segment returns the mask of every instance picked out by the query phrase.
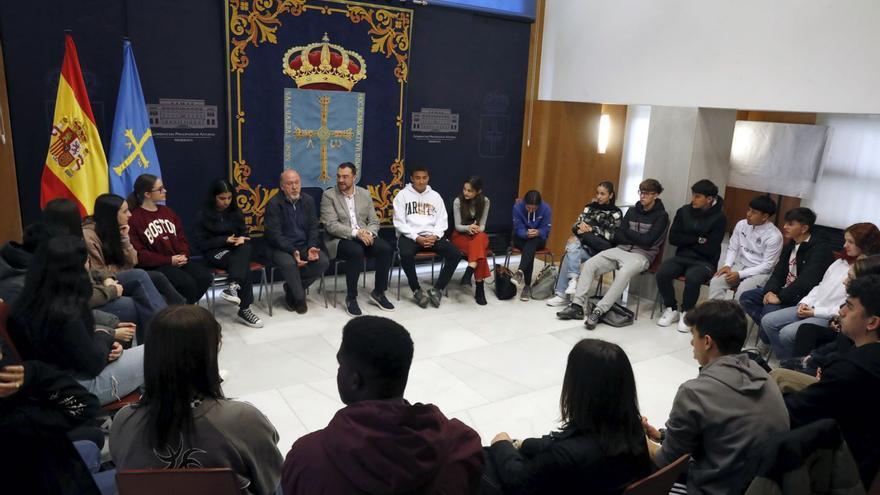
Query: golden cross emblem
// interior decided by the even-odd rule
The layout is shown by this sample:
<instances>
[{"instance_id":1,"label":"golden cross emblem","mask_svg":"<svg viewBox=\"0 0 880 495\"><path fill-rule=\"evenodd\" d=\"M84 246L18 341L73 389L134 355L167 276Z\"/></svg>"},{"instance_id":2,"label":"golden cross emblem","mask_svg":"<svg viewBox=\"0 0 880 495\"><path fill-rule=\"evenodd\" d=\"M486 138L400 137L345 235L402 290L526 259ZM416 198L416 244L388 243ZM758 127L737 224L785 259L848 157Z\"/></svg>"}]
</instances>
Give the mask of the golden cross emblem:
<instances>
[{"instance_id":1,"label":"golden cross emblem","mask_svg":"<svg viewBox=\"0 0 880 495\"><path fill-rule=\"evenodd\" d=\"M124 134L128 140L126 145L129 149L134 148L132 152L117 166L113 167L114 172L120 177L123 173L134 160L139 158L143 168L149 168L149 162L143 153L142 148L151 136L151 129L148 128L145 133L141 136L140 140L136 139L132 129L126 129Z\"/></svg>"},{"instance_id":2,"label":"golden cross emblem","mask_svg":"<svg viewBox=\"0 0 880 495\"><path fill-rule=\"evenodd\" d=\"M321 125L319 129L306 130L296 127L294 130L294 135L296 139L309 138L311 144L311 138L317 137L321 144L321 170L318 180L322 182L327 182L331 179L328 173L327 155L328 145L333 148L339 148L341 144L338 139L332 140L329 138L341 138L351 141L353 138L353 131L351 127L345 130L333 130L328 128L328 113L331 97L326 95L318 98L321 106Z\"/></svg>"}]
</instances>

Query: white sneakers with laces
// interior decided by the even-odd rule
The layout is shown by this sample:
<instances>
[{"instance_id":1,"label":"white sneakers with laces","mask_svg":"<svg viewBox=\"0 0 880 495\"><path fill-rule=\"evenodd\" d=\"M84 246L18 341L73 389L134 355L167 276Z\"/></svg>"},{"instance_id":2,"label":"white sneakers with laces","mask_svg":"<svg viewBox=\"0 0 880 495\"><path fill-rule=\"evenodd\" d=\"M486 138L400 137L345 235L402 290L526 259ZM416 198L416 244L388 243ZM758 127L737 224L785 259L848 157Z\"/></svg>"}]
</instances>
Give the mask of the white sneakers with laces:
<instances>
[{"instance_id":1,"label":"white sneakers with laces","mask_svg":"<svg viewBox=\"0 0 880 495\"><path fill-rule=\"evenodd\" d=\"M657 322L657 326L666 327L670 325L679 321L680 315L678 311L672 308L665 308L665 309L660 317Z\"/></svg>"}]
</instances>

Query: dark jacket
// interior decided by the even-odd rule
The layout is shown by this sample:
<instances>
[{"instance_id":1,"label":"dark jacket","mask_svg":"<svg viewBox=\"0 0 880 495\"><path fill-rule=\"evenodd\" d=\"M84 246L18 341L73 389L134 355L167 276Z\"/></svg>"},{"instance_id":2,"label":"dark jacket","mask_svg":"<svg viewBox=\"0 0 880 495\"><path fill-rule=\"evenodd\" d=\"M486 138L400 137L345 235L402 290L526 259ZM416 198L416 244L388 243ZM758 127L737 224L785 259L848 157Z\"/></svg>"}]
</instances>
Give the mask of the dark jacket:
<instances>
[{"instance_id":1,"label":"dark jacket","mask_svg":"<svg viewBox=\"0 0 880 495\"><path fill-rule=\"evenodd\" d=\"M574 223L571 230L574 235L578 237L582 245L594 254L614 246L612 242L616 231L621 225L623 214L617 206L610 204L600 204L594 201L585 206L582 212ZM593 227L589 233L578 234L578 226L581 222Z\"/></svg>"},{"instance_id":2,"label":"dark jacket","mask_svg":"<svg viewBox=\"0 0 880 495\"><path fill-rule=\"evenodd\" d=\"M669 221L668 216L662 201L658 197L653 207L649 211L645 211L641 203L637 202L635 206L629 208L620 226L615 232L615 242L619 248L627 251L639 253L647 258L650 264L659 252L662 245L665 241L665 236Z\"/></svg>"},{"instance_id":3,"label":"dark jacket","mask_svg":"<svg viewBox=\"0 0 880 495\"><path fill-rule=\"evenodd\" d=\"M302 193L297 201L290 200L280 191L268 201L265 213L265 234L271 248L290 253L298 249L303 260L307 259L308 249L320 246L318 217L314 201L308 194Z\"/></svg>"},{"instance_id":4,"label":"dark jacket","mask_svg":"<svg viewBox=\"0 0 880 495\"><path fill-rule=\"evenodd\" d=\"M447 419L435 405L409 404L403 401L361 401L339 410L326 428L304 436L295 442L284 463L282 475L283 492L287 495L314 495L337 494L355 495L430 494L463 495L478 493L483 466L483 454L478 434L456 419Z\"/></svg>"},{"instance_id":5,"label":"dark jacket","mask_svg":"<svg viewBox=\"0 0 880 495\"><path fill-rule=\"evenodd\" d=\"M83 317L70 319L62 326L43 332L42 329L34 328L35 322L13 317L9 322L10 335L24 360L39 360L53 365L62 370L69 371L81 376L94 377L101 373L108 363L108 358L114 339L110 333L90 328L87 322L93 322L90 314L86 313Z\"/></svg>"},{"instance_id":6,"label":"dark jacket","mask_svg":"<svg viewBox=\"0 0 880 495\"><path fill-rule=\"evenodd\" d=\"M843 354L822 370L821 380L799 392L786 395L785 402L790 415L792 427L805 425L817 420L828 418L836 420L858 465L863 482L868 486L880 467L880 431L876 424L876 411L880 410L880 395L876 394L880 387L880 342L857 347Z\"/></svg>"},{"instance_id":7,"label":"dark jacket","mask_svg":"<svg viewBox=\"0 0 880 495\"><path fill-rule=\"evenodd\" d=\"M505 495L546 494L562 495L569 494L620 494L629 484L651 474L651 463L646 450L639 455L606 456L593 435L584 434L578 430L572 428L524 441L520 449L516 449L511 442L497 442L489 448L491 462Z\"/></svg>"},{"instance_id":8,"label":"dark jacket","mask_svg":"<svg viewBox=\"0 0 880 495\"><path fill-rule=\"evenodd\" d=\"M741 487L730 493L741 493L745 491L746 495L796 494L833 493L838 495L849 494L865 494L851 454L842 440L838 425L832 420L822 420L769 440L749 453L749 461L743 472Z\"/></svg>"},{"instance_id":9,"label":"dark jacket","mask_svg":"<svg viewBox=\"0 0 880 495\"><path fill-rule=\"evenodd\" d=\"M0 247L0 299L2 299L8 304L12 304L23 288L28 265L30 265L33 255L25 250L21 244L11 241Z\"/></svg>"},{"instance_id":10,"label":"dark jacket","mask_svg":"<svg viewBox=\"0 0 880 495\"><path fill-rule=\"evenodd\" d=\"M833 261L832 250L826 245L814 237L800 245L796 254L797 278L787 287L783 288L788 272L788 262L795 244L792 240L784 245L778 261L770 277L764 287L764 293L773 292L778 296L784 306L795 305L813 289L822 279L827 268Z\"/></svg>"},{"instance_id":11,"label":"dark jacket","mask_svg":"<svg viewBox=\"0 0 880 495\"><path fill-rule=\"evenodd\" d=\"M88 470L66 434L72 430L95 418L100 411L97 398L69 377L47 364L36 361L24 361L24 383L14 395L0 399L0 436L3 440L4 449L0 457L0 477L3 493L80 494L99 494ZM8 349L0 337L0 345L4 355L8 353Z\"/></svg>"},{"instance_id":12,"label":"dark jacket","mask_svg":"<svg viewBox=\"0 0 880 495\"><path fill-rule=\"evenodd\" d=\"M696 209L689 204L682 206L676 213L669 232L669 243L677 247L676 256L702 261L711 265L713 269L717 266L721 251L721 246L726 230L727 219L723 211L723 198L719 196L716 200L715 204L706 210ZM698 242L700 238L704 239L703 243Z\"/></svg>"},{"instance_id":13,"label":"dark jacket","mask_svg":"<svg viewBox=\"0 0 880 495\"><path fill-rule=\"evenodd\" d=\"M198 212L196 230L196 244L206 258L210 258L219 251L230 247L226 240L231 236L247 236L247 230L243 214L240 210L219 212L213 209L205 209Z\"/></svg>"}]
</instances>

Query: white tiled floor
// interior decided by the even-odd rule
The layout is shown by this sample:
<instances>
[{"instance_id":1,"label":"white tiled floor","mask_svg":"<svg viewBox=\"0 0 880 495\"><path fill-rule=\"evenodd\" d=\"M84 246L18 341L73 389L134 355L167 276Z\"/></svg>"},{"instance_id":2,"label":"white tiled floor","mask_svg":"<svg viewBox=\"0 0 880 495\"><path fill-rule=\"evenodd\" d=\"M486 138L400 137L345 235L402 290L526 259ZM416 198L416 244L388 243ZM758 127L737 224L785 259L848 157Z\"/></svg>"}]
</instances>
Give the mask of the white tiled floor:
<instances>
[{"instance_id":1,"label":"white tiled floor","mask_svg":"<svg viewBox=\"0 0 880 495\"><path fill-rule=\"evenodd\" d=\"M458 418L478 431L486 445L498 431L508 431L515 439L544 434L558 426L558 402L567 355L572 345L584 337L599 338L615 342L625 349L635 369L641 410L655 426L664 424L679 384L697 374L697 363L691 358L689 334L680 334L673 327L660 328L649 318L652 302L642 301L640 319L632 326L618 329L601 325L591 333L578 321L559 321L554 316L559 309L546 306L543 301L500 301L488 293L489 305L479 308L473 301L470 290L459 286L456 275L440 308L421 309L410 300L410 291L404 287L396 312L386 313L367 303L367 290L361 289L360 304L365 313L392 317L410 330L416 347L406 395L411 402L434 402L449 416ZM251 329L234 321L234 307L217 300L217 316L223 325L224 339L220 359L221 368L230 371L223 389L228 396L252 402L272 420L280 434L279 448L285 454L297 437L325 426L342 405L336 393L336 351L341 340L341 329L349 319L342 307L324 309L322 296L312 289L306 316L288 312L277 295L274 316L270 318L261 304L253 306L267 325L262 329ZM630 306L635 308L635 298L630 297Z\"/></svg>"}]
</instances>

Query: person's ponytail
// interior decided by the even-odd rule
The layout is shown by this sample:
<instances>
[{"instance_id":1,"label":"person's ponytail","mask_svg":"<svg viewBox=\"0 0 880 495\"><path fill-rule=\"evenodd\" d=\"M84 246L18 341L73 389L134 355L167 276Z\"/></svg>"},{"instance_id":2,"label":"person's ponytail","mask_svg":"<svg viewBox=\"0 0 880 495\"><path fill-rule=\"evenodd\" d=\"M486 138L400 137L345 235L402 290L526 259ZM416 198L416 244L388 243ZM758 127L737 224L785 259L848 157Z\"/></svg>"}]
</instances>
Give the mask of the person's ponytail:
<instances>
[{"instance_id":1,"label":"person's ponytail","mask_svg":"<svg viewBox=\"0 0 880 495\"><path fill-rule=\"evenodd\" d=\"M145 193L153 191L155 184L158 180L157 176L150 174L141 174L135 181L132 193L126 198L129 208L133 210L142 206Z\"/></svg>"}]
</instances>

